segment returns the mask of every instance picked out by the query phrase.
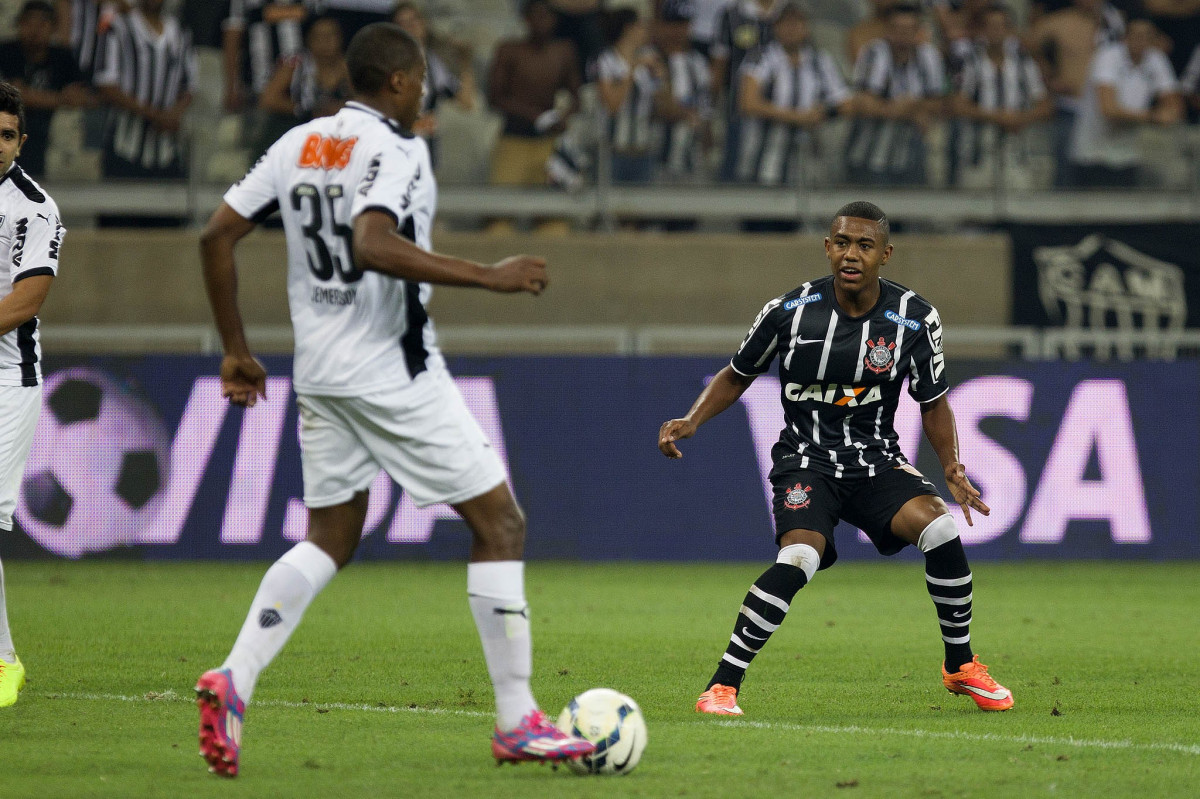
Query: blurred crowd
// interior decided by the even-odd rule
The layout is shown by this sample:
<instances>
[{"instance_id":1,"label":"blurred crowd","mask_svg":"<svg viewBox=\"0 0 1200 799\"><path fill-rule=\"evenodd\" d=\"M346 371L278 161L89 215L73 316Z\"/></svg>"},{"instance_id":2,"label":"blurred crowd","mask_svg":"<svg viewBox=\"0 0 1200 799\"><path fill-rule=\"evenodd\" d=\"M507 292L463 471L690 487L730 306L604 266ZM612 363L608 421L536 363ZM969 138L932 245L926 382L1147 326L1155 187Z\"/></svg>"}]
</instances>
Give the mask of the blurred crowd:
<instances>
[{"instance_id":1,"label":"blurred crowd","mask_svg":"<svg viewBox=\"0 0 1200 799\"><path fill-rule=\"evenodd\" d=\"M874 185L1129 187L1163 181L1156 158L1179 142L1200 109L1200 0L1011 0L857 0L503 0L519 34L498 39L485 52L434 28L419 0L25 0L15 12L14 38L0 44L0 75L23 89L30 137L19 163L35 177L45 175L53 114L77 107L81 139L98 153L103 177L179 178L187 172L185 117L202 82L220 81L222 112L236 117L247 157L251 160L292 124L336 111L350 94L343 47L357 29L376 20L393 20L427 45L426 113L417 129L441 160L439 116L446 103L465 113L495 115L488 180L499 185L580 185L598 174L622 184L706 182L791 186L823 182ZM199 74L197 46L219 51L220 76Z\"/></svg>"}]
</instances>

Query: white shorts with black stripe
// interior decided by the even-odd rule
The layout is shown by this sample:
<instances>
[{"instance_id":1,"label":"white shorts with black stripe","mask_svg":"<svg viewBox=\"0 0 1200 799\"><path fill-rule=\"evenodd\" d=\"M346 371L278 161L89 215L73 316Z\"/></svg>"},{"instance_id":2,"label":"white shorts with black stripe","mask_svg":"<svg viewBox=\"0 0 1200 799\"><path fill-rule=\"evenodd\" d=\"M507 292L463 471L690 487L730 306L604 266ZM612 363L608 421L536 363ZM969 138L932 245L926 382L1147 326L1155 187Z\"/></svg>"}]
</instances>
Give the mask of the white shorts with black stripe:
<instances>
[{"instance_id":1,"label":"white shorts with black stripe","mask_svg":"<svg viewBox=\"0 0 1200 799\"><path fill-rule=\"evenodd\" d=\"M382 468L408 493L416 505L422 507L437 503L457 504L482 495L504 482L507 476L503 462L466 405L450 375L441 369L423 372L409 385L351 397L299 395L300 438L305 504L314 509L348 502L355 493L366 490Z\"/></svg>"},{"instance_id":2,"label":"white shorts with black stripe","mask_svg":"<svg viewBox=\"0 0 1200 799\"><path fill-rule=\"evenodd\" d=\"M32 444L41 408L42 386L0 386L0 530L12 530L12 515L15 508L25 466Z\"/></svg>"}]
</instances>

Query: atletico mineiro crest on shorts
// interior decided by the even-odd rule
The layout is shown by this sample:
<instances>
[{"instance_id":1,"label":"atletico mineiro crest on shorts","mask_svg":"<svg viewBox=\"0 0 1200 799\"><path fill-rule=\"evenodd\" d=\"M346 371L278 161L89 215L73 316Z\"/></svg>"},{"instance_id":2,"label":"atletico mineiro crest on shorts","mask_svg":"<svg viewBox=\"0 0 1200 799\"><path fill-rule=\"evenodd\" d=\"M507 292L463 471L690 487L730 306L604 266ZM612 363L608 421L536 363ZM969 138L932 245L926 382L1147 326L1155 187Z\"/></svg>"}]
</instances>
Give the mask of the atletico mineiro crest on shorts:
<instances>
[{"instance_id":1,"label":"atletico mineiro crest on shorts","mask_svg":"<svg viewBox=\"0 0 1200 799\"><path fill-rule=\"evenodd\" d=\"M896 346L895 342L887 343L881 336L876 343L869 349L864 361L865 366L873 372L879 374L890 370L894 366L893 351Z\"/></svg>"},{"instance_id":2,"label":"atletico mineiro crest on shorts","mask_svg":"<svg viewBox=\"0 0 1200 799\"><path fill-rule=\"evenodd\" d=\"M785 505L788 509L797 510L808 507L811 502L811 497L809 493L813 490L811 486L805 486L801 483L798 483L788 491L785 498Z\"/></svg>"}]
</instances>

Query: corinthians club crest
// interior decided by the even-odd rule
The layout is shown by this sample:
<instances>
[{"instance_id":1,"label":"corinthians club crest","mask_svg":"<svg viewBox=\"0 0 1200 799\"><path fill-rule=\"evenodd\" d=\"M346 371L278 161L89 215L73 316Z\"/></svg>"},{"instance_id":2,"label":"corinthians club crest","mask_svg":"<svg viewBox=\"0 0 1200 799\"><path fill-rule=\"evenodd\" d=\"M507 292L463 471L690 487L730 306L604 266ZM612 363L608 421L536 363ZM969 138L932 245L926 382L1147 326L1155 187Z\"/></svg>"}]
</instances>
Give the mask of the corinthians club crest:
<instances>
[{"instance_id":1,"label":"corinthians club crest","mask_svg":"<svg viewBox=\"0 0 1200 799\"><path fill-rule=\"evenodd\" d=\"M813 490L811 486L805 486L801 483L797 483L786 494L784 503L787 508L793 510L797 510L805 508L811 503L811 498L809 492Z\"/></svg>"},{"instance_id":2,"label":"corinthians club crest","mask_svg":"<svg viewBox=\"0 0 1200 799\"><path fill-rule=\"evenodd\" d=\"M893 351L896 346L895 342L887 343L884 338L880 337L877 342L870 347L864 360L865 366L873 372L879 374L891 369L894 364Z\"/></svg>"}]
</instances>

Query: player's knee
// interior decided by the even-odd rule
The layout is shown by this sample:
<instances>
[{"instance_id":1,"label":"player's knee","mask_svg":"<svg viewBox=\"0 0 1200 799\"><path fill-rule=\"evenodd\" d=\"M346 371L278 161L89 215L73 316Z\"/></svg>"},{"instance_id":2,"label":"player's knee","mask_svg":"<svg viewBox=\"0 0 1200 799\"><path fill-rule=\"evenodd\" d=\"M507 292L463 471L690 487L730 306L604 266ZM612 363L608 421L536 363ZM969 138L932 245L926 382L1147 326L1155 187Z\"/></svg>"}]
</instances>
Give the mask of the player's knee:
<instances>
[{"instance_id":1,"label":"player's knee","mask_svg":"<svg viewBox=\"0 0 1200 799\"><path fill-rule=\"evenodd\" d=\"M525 515L514 501L492 516L485 532L485 536L495 548L506 552L510 556L518 558L523 550L526 528Z\"/></svg>"},{"instance_id":2,"label":"player's knee","mask_svg":"<svg viewBox=\"0 0 1200 799\"><path fill-rule=\"evenodd\" d=\"M780 549L777 559L777 563L791 565L801 569L805 573L807 581L811 581L819 568L821 557L815 548L807 544L791 544Z\"/></svg>"},{"instance_id":3,"label":"player's knee","mask_svg":"<svg viewBox=\"0 0 1200 799\"><path fill-rule=\"evenodd\" d=\"M917 547L922 552L928 552L958 537L959 533L953 518L948 512L931 521L921 532L917 541Z\"/></svg>"}]
</instances>

